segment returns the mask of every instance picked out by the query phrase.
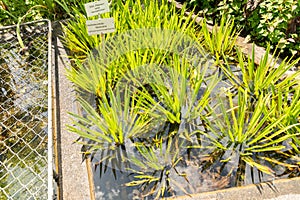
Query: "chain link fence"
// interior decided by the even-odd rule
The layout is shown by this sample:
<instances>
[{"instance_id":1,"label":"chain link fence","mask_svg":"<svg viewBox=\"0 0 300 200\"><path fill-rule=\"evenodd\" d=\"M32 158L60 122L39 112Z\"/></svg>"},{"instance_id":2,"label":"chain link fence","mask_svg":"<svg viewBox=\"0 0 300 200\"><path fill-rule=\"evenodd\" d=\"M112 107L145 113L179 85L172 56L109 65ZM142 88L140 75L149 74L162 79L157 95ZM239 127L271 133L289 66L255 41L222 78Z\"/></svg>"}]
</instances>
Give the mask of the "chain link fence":
<instances>
[{"instance_id":1,"label":"chain link fence","mask_svg":"<svg viewBox=\"0 0 300 200\"><path fill-rule=\"evenodd\" d=\"M47 157L48 151L48 136L49 128L48 117L49 113L48 98L50 80L48 80L49 53L50 35L50 26L47 20L22 24L18 32L17 26L13 26L0 28L0 200L13 199L47 199L48 190L53 189L48 187L48 166L49 162Z\"/></svg>"}]
</instances>

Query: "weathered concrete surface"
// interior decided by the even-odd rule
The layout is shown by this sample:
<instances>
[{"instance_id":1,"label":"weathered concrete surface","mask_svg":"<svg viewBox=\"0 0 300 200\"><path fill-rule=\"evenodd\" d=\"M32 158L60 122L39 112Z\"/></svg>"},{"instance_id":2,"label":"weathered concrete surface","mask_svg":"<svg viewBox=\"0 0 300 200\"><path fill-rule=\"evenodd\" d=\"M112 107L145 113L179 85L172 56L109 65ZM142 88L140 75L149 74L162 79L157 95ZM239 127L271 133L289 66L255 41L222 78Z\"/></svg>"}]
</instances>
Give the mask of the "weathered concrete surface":
<instances>
[{"instance_id":1,"label":"weathered concrete surface","mask_svg":"<svg viewBox=\"0 0 300 200\"><path fill-rule=\"evenodd\" d=\"M285 195L279 196L275 198L269 199L265 199L268 200L299 200L300 199L300 195L298 194L287 194L289 195Z\"/></svg>"},{"instance_id":2,"label":"weathered concrete surface","mask_svg":"<svg viewBox=\"0 0 300 200\"><path fill-rule=\"evenodd\" d=\"M81 145L74 143L74 141L79 137L67 131L66 126L67 124L71 124L70 118L67 112L76 112L75 99L75 94L72 88L72 84L68 80L65 75L65 68L70 67L70 62L67 58L67 54L63 46L59 37L60 33L60 28L57 24L53 24L53 54L52 61L54 64L53 68L55 69L54 76L56 76L56 80L54 84L55 88L54 94L56 98L55 106L57 111L55 117L57 121L56 126L57 137L56 135L57 150L56 161L58 177L58 186L59 190L57 199L70 200L90 200L88 176L87 173L86 162L82 162L82 158L80 153Z\"/></svg>"},{"instance_id":3,"label":"weathered concrete surface","mask_svg":"<svg viewBox=\"0 0 300 200\"><path fill-rule=\"evenodd\" d=\"M197 194L190 196L184 196L170 199L183 200L300 200L300 178L294 178L292 179L287 179L277 180L272 183L264 183L256 185L251 185L226 189L213 192L209 192Z\"/></svg>"}]
</instances>

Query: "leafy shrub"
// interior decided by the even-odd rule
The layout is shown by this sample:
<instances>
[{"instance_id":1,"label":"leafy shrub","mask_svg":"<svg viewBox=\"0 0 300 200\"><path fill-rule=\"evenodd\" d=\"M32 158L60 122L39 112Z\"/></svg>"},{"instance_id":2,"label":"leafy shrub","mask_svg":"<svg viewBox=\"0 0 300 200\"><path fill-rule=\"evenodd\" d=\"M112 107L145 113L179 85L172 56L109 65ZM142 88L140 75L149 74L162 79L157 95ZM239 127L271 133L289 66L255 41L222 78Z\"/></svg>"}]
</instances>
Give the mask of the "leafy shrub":
<instances>
[{"instance_id":1,"label":"leafy shrub","mask_svg":"<svg viewBox=\"0 0 300 200\"><path fill-rule=\"evenodd\" d=\"M299 34L300 29L295 29L291 26L299 26L300 22L296 22L300 14L300 8L296 0L291 0L267 0L260 3L257 9L251 15L248 20L249 26L251 26L251 35L257 43L265 47L268 42L274 45L278 44L281 51L288 50L293 54L296 54L300 49L300 41Z\"/></svg>"},{"instance_id":2,"label":"leafy shrub","mask_svg":"<svg viewBox=\"0 0 300 200\"><path fill-rule=\"evenodd\" d=\"M5 25L16 24L18 21L18 17L19 17L23 16L32 5L28 3L25 1L2 1L4 0L0 1L0 25Z\"/></svg>"},{"instance_id":3,"label":"leafy shrub","mask_svg":"<svg viewBox=\"0 0 300 200\"><path fill-rule=\"evenodd\" d=\"M84 13L84 3L90 2L87 0L79 0L81 1L73 0L17 0L13 1L5 0L0 0L0 25L7 25L16 24L21 17L27 15L25 21L39 20L45 18L52 20L58 20L65 19L70 17L74 17L74 13L72 13L73 9L75 8L80 11Z\"/></svg>"},{"instance_id":4,"label":"leafy shrub","mask_svg":"<svg viewBox=\"0 0 300 200\"><path fill-rule=\"evenodd\" d=\"M222 15L226 15L228 18L232 18L235 20L237 27L243 29L241 34L245 37L248 36L251 40L261 46L267 47L267 44L270 43L273 50L278 44L283 56L295 54L300 55L300 31L299 27L300 23L300 2L296 0L261 0L259 1L245 0L188 0L186 2L192 7L196 7L196 11L201 15L214 22L219 23Z\"/></svg>"}]
</instances>

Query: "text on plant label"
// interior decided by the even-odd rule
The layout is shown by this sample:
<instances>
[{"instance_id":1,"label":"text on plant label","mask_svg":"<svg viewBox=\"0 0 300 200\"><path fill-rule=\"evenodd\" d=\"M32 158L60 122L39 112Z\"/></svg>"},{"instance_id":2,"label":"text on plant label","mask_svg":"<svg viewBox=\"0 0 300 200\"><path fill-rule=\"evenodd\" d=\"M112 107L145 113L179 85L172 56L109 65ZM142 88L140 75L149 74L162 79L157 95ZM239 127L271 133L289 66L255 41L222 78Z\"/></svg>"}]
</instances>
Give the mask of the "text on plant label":
<instances>
[{"instance_id":1,"label":"text on plant label","mask_svg":"<svg viewBox=\"0 0 300 200\"><path fill-rule=\"evenodd\" d=\"M114 32L115 31L114 20L113 18L101 18L103 19L91 20L87 20L86 23L89 36L90 35L102 34Z\"/></svg>"},{"instance_id":2,"label":"text on plant label","mask_svg":"<svg viewBox=\"0 0 300 200\"><path fill-rule=\"evenodd\" d=\"M85 4L85 8L87 15L87 17L95 16L103 13L109 12L109 8L108 1L106 0L101 0L99 1L87 3Z\"/></svg>"}]
</instances>

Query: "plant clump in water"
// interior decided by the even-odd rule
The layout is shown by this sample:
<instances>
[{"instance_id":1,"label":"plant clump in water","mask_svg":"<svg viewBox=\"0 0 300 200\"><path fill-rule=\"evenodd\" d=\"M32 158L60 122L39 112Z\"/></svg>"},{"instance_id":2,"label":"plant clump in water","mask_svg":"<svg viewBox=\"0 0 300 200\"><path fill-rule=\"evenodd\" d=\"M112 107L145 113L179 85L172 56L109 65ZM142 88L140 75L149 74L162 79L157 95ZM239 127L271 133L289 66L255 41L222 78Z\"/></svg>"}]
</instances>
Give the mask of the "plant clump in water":
<instances>
[{"instance_id":1,"label":"plant clump in water","mask_svg":"<svg viewBox=\"0 0 300 200\"><path fill-rule=\"evenodd\" d=\"M265 181L280 177L299 175L299 115L300 110L298 73L292 76L285 77L282 75L296 63L284 60L277 69L274 64L268 62L269 49L259 65L255 65L252 59L245 59L239 50L234 49L230 42L221 42L227 38L209 35L204 25L199 33L190 31L192 20L188 17L183 24L172 31L160 27L131 30L112 37L106 41L106 48L100 48L86 60L86 64L76 61L76 68L68 70L68 77L74 82L79 93L83 96L83 91L95 96L96 102L89 102L83 97L78 98L83 111L83 115L71 114L75 122L68 129L82 138L84 156L91 156L99 173L99 178L105 179L105 174L110 173L122 182L123 189L114 190L108 200L127 193L129 198L153 199L188 194ZM229 30L226 26L233 28L233 24L224 24L224 30ZM206 53L203 46L209 50L211 54ZM232 59L233 54L237 56L236 60ZM234 35L229 41L234 42ZM130 192L127 187L133 187ZM219 47L215 51L211 49Z\"/></svg>"}]
</instances>

